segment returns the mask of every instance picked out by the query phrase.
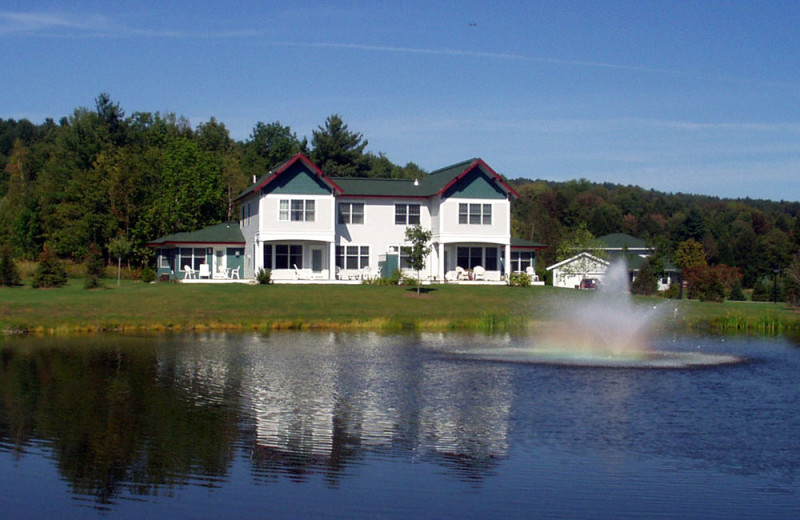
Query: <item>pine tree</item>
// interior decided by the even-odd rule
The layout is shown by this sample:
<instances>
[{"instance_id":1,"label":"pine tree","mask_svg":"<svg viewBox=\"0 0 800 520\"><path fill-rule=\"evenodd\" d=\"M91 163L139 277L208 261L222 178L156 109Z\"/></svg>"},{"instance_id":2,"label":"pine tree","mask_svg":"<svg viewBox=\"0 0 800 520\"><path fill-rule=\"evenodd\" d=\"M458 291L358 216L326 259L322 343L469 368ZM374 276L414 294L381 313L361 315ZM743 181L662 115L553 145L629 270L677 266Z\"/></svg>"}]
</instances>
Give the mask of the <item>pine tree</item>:
<instances>
[{"instance_id":1,"label":"pine tree","mask_svg":"<svg viewBox=\"0 0 800 520\"><path fill-rule=\"evenodd\" d=\"M45 245L43 252L39 256L37 266L32 279L32 287L37 288L52 288L63 287L67 282L67 276L66 271L62 263L58 258L55 252L49 246Z\"/></svg>"},{"instance_id":2,"label":"pine tree","mask_svg":"<svg viewBox=\"0 0 800 520\"><path fill-rule=\"evenodd\" d=\"M102 279L105 269L105 265L100 248L95 243L90 244L86 259L86 267L87 273L85 281L85 287L88 289L92 289L102 287Z\"/></svg>"},{"instance_id":3,"label":"pine tree","mask_svg":"<svg viewBox=\"0 0 800 520\"><path fill-rule=\"evenodd\" d=\"M10 248L6 246L3 249L2 257L0 257L0 286L4 286L11 287L20 285L20 276L10 252Z\"/></svg>"}]
</instances>

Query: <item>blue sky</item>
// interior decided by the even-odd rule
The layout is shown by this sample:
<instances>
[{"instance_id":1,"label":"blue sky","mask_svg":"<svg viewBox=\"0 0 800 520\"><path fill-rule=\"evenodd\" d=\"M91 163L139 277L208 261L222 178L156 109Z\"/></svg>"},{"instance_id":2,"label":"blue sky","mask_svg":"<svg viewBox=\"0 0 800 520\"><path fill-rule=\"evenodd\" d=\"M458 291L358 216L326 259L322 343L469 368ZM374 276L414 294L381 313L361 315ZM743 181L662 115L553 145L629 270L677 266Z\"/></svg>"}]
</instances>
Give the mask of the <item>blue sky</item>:
<instances>
[{"instance_id":1,"label":"blue sky","mask_svg":"<svg viewBox=\"0 0 800 520\"><path fill-rule=\"evenodd\" d=\"M227 125L234 139L246 140L256 123L278 121L307 137L334 112L369 140L368 150L385 153L395 163L415 162L429 171L477 155L506 176L560 180L579 179L637 185L663 191L800 201L800 1L608 2L466 2L268 2L129 2L104 1L0 3L0 118L57 119L81 106L92 107L97 94L106 92L127 111L173 112L188 117L194 127L213 116Z\"/></svg>"}]
</instances>

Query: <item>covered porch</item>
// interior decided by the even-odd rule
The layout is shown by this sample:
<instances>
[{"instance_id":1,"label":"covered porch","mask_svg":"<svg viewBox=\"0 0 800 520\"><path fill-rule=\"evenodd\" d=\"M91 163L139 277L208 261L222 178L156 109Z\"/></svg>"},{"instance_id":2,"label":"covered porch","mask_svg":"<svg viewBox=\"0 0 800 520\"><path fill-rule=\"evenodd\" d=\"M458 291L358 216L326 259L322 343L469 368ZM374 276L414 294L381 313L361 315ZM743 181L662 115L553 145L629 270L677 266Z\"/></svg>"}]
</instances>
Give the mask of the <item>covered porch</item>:
<instances>
[{"instance_id":1,"label":"covered porch","mask_svg":"<svg viewBox=\"0 0 800 520\"><path fill-rule=\"evenodd\" d=\"M271 271L271 279L275 282L314 281L326 281L335 280L336 268L334 262L336 254L335 245L331 242L308 240L271 240L257 242L256 246L260 253L260 258L256 258L255 273L261 268Z\"/></svg>"},{"instance_id":2,"label":"covered porch","mask_svg":"<svg viewBox=\"0 0 800 520\"><path fill-rule=\"evenodd\" d=\"M164 281L229 282L243 279L245 242L237 223L227 222L192 232L183 232L165 236L151 242L147 245L156 249L156 275L158 280Z\"/></svg>"}]
</instances>

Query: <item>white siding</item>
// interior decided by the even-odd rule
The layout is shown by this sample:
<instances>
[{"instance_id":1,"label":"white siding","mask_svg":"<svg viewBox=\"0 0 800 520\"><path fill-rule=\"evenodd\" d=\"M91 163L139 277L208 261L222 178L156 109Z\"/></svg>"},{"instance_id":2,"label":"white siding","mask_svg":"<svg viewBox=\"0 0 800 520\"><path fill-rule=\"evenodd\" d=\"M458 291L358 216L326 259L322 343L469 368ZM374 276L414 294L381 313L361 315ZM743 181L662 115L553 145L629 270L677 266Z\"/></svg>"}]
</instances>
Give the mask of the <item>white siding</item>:
<instances>
[{"instance_id":1,"label":"white siding","mask_svg":"<svg viewBox=\"0 0 800 520\"><path fill-rule=\"evenodd\" d=\"M510 243L510 204L508 200L492 199L477 199L449 198L439 204L438 230L435 232L434 241L446 243L462 242L493 243L505 245ZM476 224L459 224L459 207L460 203L471 204L490 204L492 208L492 225Z\"/></svg>"}]
</instances>

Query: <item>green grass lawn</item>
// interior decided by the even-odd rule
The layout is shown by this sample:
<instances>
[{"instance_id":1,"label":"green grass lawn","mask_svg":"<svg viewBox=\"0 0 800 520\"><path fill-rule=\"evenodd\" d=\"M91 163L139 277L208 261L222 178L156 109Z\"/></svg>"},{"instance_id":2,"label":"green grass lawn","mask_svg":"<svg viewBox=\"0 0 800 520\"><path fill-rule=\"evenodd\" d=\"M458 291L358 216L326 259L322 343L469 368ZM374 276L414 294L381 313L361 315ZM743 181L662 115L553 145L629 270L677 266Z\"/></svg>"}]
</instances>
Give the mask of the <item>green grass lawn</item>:
<instances>
[{"instance_id":1,"label":"green grass lawn","mask_svg":"<svg viewBox=\"0 0 800 520\"><path fill-rule=\"evenodd\" d=\"M503 330L534 326L552 319L552 309L591 295L587 292L558 289L550 287L514 288L503 286L466 286L446 285L426 287L420 297L406 287L355 285L187 285L170 283L148 284L124 280L119 288L113 280L106 280L106 289L84 290L82 279L71 279L67 287L57 289L35 290L29 287L0 288L0 328L5 332L23 331L49 333L112 330L260 329L297 328L428 329L432 330L463 329ZM679 302L680 316L685 326L715 328L720 330L776 332L800 328L800 315L781 304L733 302L721 304L694 302ZM642 298L644 304L665 301L659 298Z\"/></svg>"}]
</instances>

